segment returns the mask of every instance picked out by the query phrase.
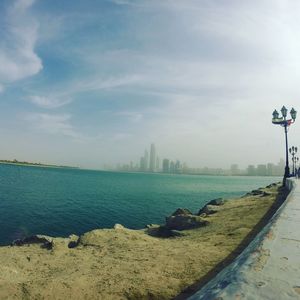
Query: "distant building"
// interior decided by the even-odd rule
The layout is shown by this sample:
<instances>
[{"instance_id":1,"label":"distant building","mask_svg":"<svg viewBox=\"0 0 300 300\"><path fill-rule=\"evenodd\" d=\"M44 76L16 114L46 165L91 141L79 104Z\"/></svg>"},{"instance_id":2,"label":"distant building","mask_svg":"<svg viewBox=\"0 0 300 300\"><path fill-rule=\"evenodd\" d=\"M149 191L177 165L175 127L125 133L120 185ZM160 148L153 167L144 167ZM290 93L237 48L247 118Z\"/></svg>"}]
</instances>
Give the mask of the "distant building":
<instances>
[{"instance_id":1,"label":"distant building","mask_svg":"<svg viewBox=\"0 0 300 300\"><path fill-rule=\"evenodd\" d=\"M140 159L140 171L143 171L141 172L145 171L145 159L146 158L142 157Z\"/></svg>"},{"instance_id":2,"label":"distant building","mask_svg":"<svg viewBox=\"0 0 300 300\"><path fill-rule=\"evenodd\" d=\"M156 154L155 147L154 143L151 144L150 153L150 159L149 170L150 172L154 172L155 171L156 159Z\"/></svg>"},{"instance_id":3,"label":"distant building","mask_svg":"<svg viewBox=\"0 0 300 300\"><path fill-rule=\"evenodd\" d=\"M187 172L188 174L189 170L187 163L184 162L182 166L182 172L186 174Z\"/></svg>"},{"instance_id":4,"label":"distant building","mask_svg":"<svg viewBox=\"0 0 300 300\"><path fill-rule=\"evenodd\" d=\"M230 170L231 175L239 175L240 173L239 167L238 164L232 164Z\"/></svg>"},{"instance_id":5,"label":"distant building","mask_svg":"<svg viewBox=\"0 0 300 300\"><path fill-rule=\"evenodd\" d=\"M170 172L171 173L175 173L175 164L172 160L170 163L169 173Z\"/></svg>"},{"instance_id":6,"label":"distant building","mask_svg":"<svg viewBox=\"0 0 300 300\"><path fill-rule=\"evenodd\" d=\"M259 164L258 166L257 164L257 169L256 174L259 176L266 176L267 174L267 166L263 164Z\"/></svg>"},{"instance_id":7,"label":"distant building","mask_svg":"<svg viewBox=\"0 0 300 300\"><path fill-rule=\"evenodd\" d=\"M149 167L149 155L147 150L145 150L144 155L144 167L143 171L147 171Z\"/></svg>"},{"instance_id":8,"label":"distant building","mask_svg":"<svg viewBox=\"0 0 300 300\"><path fill-rule=\"evenodd\" d=\"M156 157L156 166L155 167L156 171L159 171L160 169L160 161L159 157Z\"/></svg>"},{"instance_id":9,"label":"distant building","mask_svg":"<svg viewBox=\"0 0 300 300\"><path fill-rule=\"evenodd\" d=\"M270 176L276 175L275 172L275 170L276 166L272 163L268 163L267 166L267 175Z\"/></svg>"},{"instance_id":10,"label":"distant building","mask_svg":"<svg viewBox=\"0 0 300 300\"><path fill-rule=\"evenodd\" d=\"M255 176L256 174L256 170L254 165L249 165L247 169L247 175L250 176Z\"/></svg>"},{"instance_id":11,"label":"distant building","mask_svg":"<svg viewBox=\"0 0 300 300\"><path fill-rule=\"evenodd\" d=\"M169 159L163 159L163 166L162 164L163 172L165 173L169 173L170 171L170 163Z\"/></svg>"},{"instance_id":12,"label":"distant building","mask_svg":"<svg viewBox=\"0 0 300 300\"><path fill-rule=\"evenodd\" d=\"M182 171L181 165L179 160L177 160L174 167L175 169L175 173L181 173Z\"/></svg>"}]
</instances>

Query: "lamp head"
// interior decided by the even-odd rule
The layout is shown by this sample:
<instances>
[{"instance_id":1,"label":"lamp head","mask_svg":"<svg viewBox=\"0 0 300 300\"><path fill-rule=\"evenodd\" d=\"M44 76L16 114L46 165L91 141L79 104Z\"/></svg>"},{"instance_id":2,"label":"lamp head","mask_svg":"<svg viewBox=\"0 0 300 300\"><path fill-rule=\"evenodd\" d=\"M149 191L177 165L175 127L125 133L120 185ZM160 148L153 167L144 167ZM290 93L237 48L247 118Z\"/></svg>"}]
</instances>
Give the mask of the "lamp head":
<instances>
[{"instance_id":1,"label":"lamp head","mask_svg":"<svg viewBox=\"0 0 300 300\"><path fill-rule=\"evenodd\" d=\"M279 116L279 114L277 110L276 109L274 110L272 116L273 114L273 119L277 119Z\"/></svg>"},{"instance_id":2,"label":"lamp head","mask_svg":"<svg viewBox=\"0 0 300 300\"><path fill-rule=\"evenodd\" d=\"M281 110L282 115L285 119L287 115L287 110L285 106L284 105L281 109Z\"/></svg>"},{"instance_id":3,"label":"lamp head","mask_svg":"<svg viewBox=\"0 0 300 300\"><path fill-rule=\"evenodd\" d=\"M297 112L293 107L290 112L292 119L295 120L296 118Z\"/></svg>"}]
</instances>

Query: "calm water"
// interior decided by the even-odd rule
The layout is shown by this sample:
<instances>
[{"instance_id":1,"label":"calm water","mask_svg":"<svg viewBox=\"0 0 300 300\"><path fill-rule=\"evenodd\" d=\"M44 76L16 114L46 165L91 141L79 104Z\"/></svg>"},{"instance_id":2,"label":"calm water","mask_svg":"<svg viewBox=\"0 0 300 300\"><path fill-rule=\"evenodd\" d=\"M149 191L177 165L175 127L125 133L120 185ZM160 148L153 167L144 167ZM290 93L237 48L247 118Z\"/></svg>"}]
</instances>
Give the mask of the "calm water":
<instances>
[{"instance_id":1,"label":"calm water","mask_svg":"<svg viewBox=\"0 0 300 300\"><path fill-rule=\"evenodd\" d=\"M67 236L72 233L80 234L89 230L97 228L110 228L116 223L120 223L130 228L141 228L150 223L162 223L165 216L170 214L178 207L188 208L195 212L208 201L217 197L227 198L241 195L251 190L280 180L279 178L269 177L229 177L207 176L171 175L157 174L119 173L70 169L57 169L17 166L0 164L0 245L7 244L13 240L31 234L44 234L54 236Z\"/></svg>"}]
</instances>

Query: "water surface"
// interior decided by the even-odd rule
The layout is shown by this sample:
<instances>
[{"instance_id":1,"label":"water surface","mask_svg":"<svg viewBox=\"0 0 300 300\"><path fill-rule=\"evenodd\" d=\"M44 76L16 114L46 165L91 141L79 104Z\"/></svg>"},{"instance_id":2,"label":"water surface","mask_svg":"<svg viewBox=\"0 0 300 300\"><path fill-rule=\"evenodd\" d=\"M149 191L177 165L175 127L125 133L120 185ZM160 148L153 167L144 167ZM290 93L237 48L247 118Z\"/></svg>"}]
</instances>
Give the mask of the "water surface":
<instances>
[{"instance_id":1,"label":"water surface","mask_svg":"<svg viewBox=\"0 0 300 300\"><path fill-rule=\"evenodd\" d=\"M183 207L195 212L210 200L219 197L227 198L239 196L251 190L280 180L280 178L272 177L249 177L178 175L135 173L121 173L86 170L21 166L0 164L0 245L9 244L12 240L32 234L44 234L52 236L67 236L72 233L79 234L97 228L109 228L118 223L130 228L141 228L150 223L164 223L164 217L170 214L178 207Z\"/></svg>"}]
</instances>

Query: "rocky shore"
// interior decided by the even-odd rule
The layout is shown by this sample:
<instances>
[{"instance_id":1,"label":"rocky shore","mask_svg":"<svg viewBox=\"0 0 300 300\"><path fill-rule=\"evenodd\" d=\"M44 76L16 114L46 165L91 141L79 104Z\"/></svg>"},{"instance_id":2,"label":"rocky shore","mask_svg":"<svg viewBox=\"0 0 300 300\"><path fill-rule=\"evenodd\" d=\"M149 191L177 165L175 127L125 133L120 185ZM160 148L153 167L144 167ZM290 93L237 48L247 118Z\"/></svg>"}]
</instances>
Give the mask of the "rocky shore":
<instances>
[{"instance_id":1,"label":"rocky shore","mask_svg":"<svg viewBox=\"0 0 300 300\"><path fill-rule=\"evenodd\" d=\"M28 237L22 240L14 241L11 246L0 247L0 299L157 299L184 299L202 285L236 257L267 222L286 197L286 192L278 183L253 191L237 199L214 199L194 213L184 208L180 208L167 218L164 225L148 225L143 230L130 230L117 223L113 229L99 229L88 232L80 236L72 235L68 238L57 238L40 235Z\"/></svg>"}]
</instances>

